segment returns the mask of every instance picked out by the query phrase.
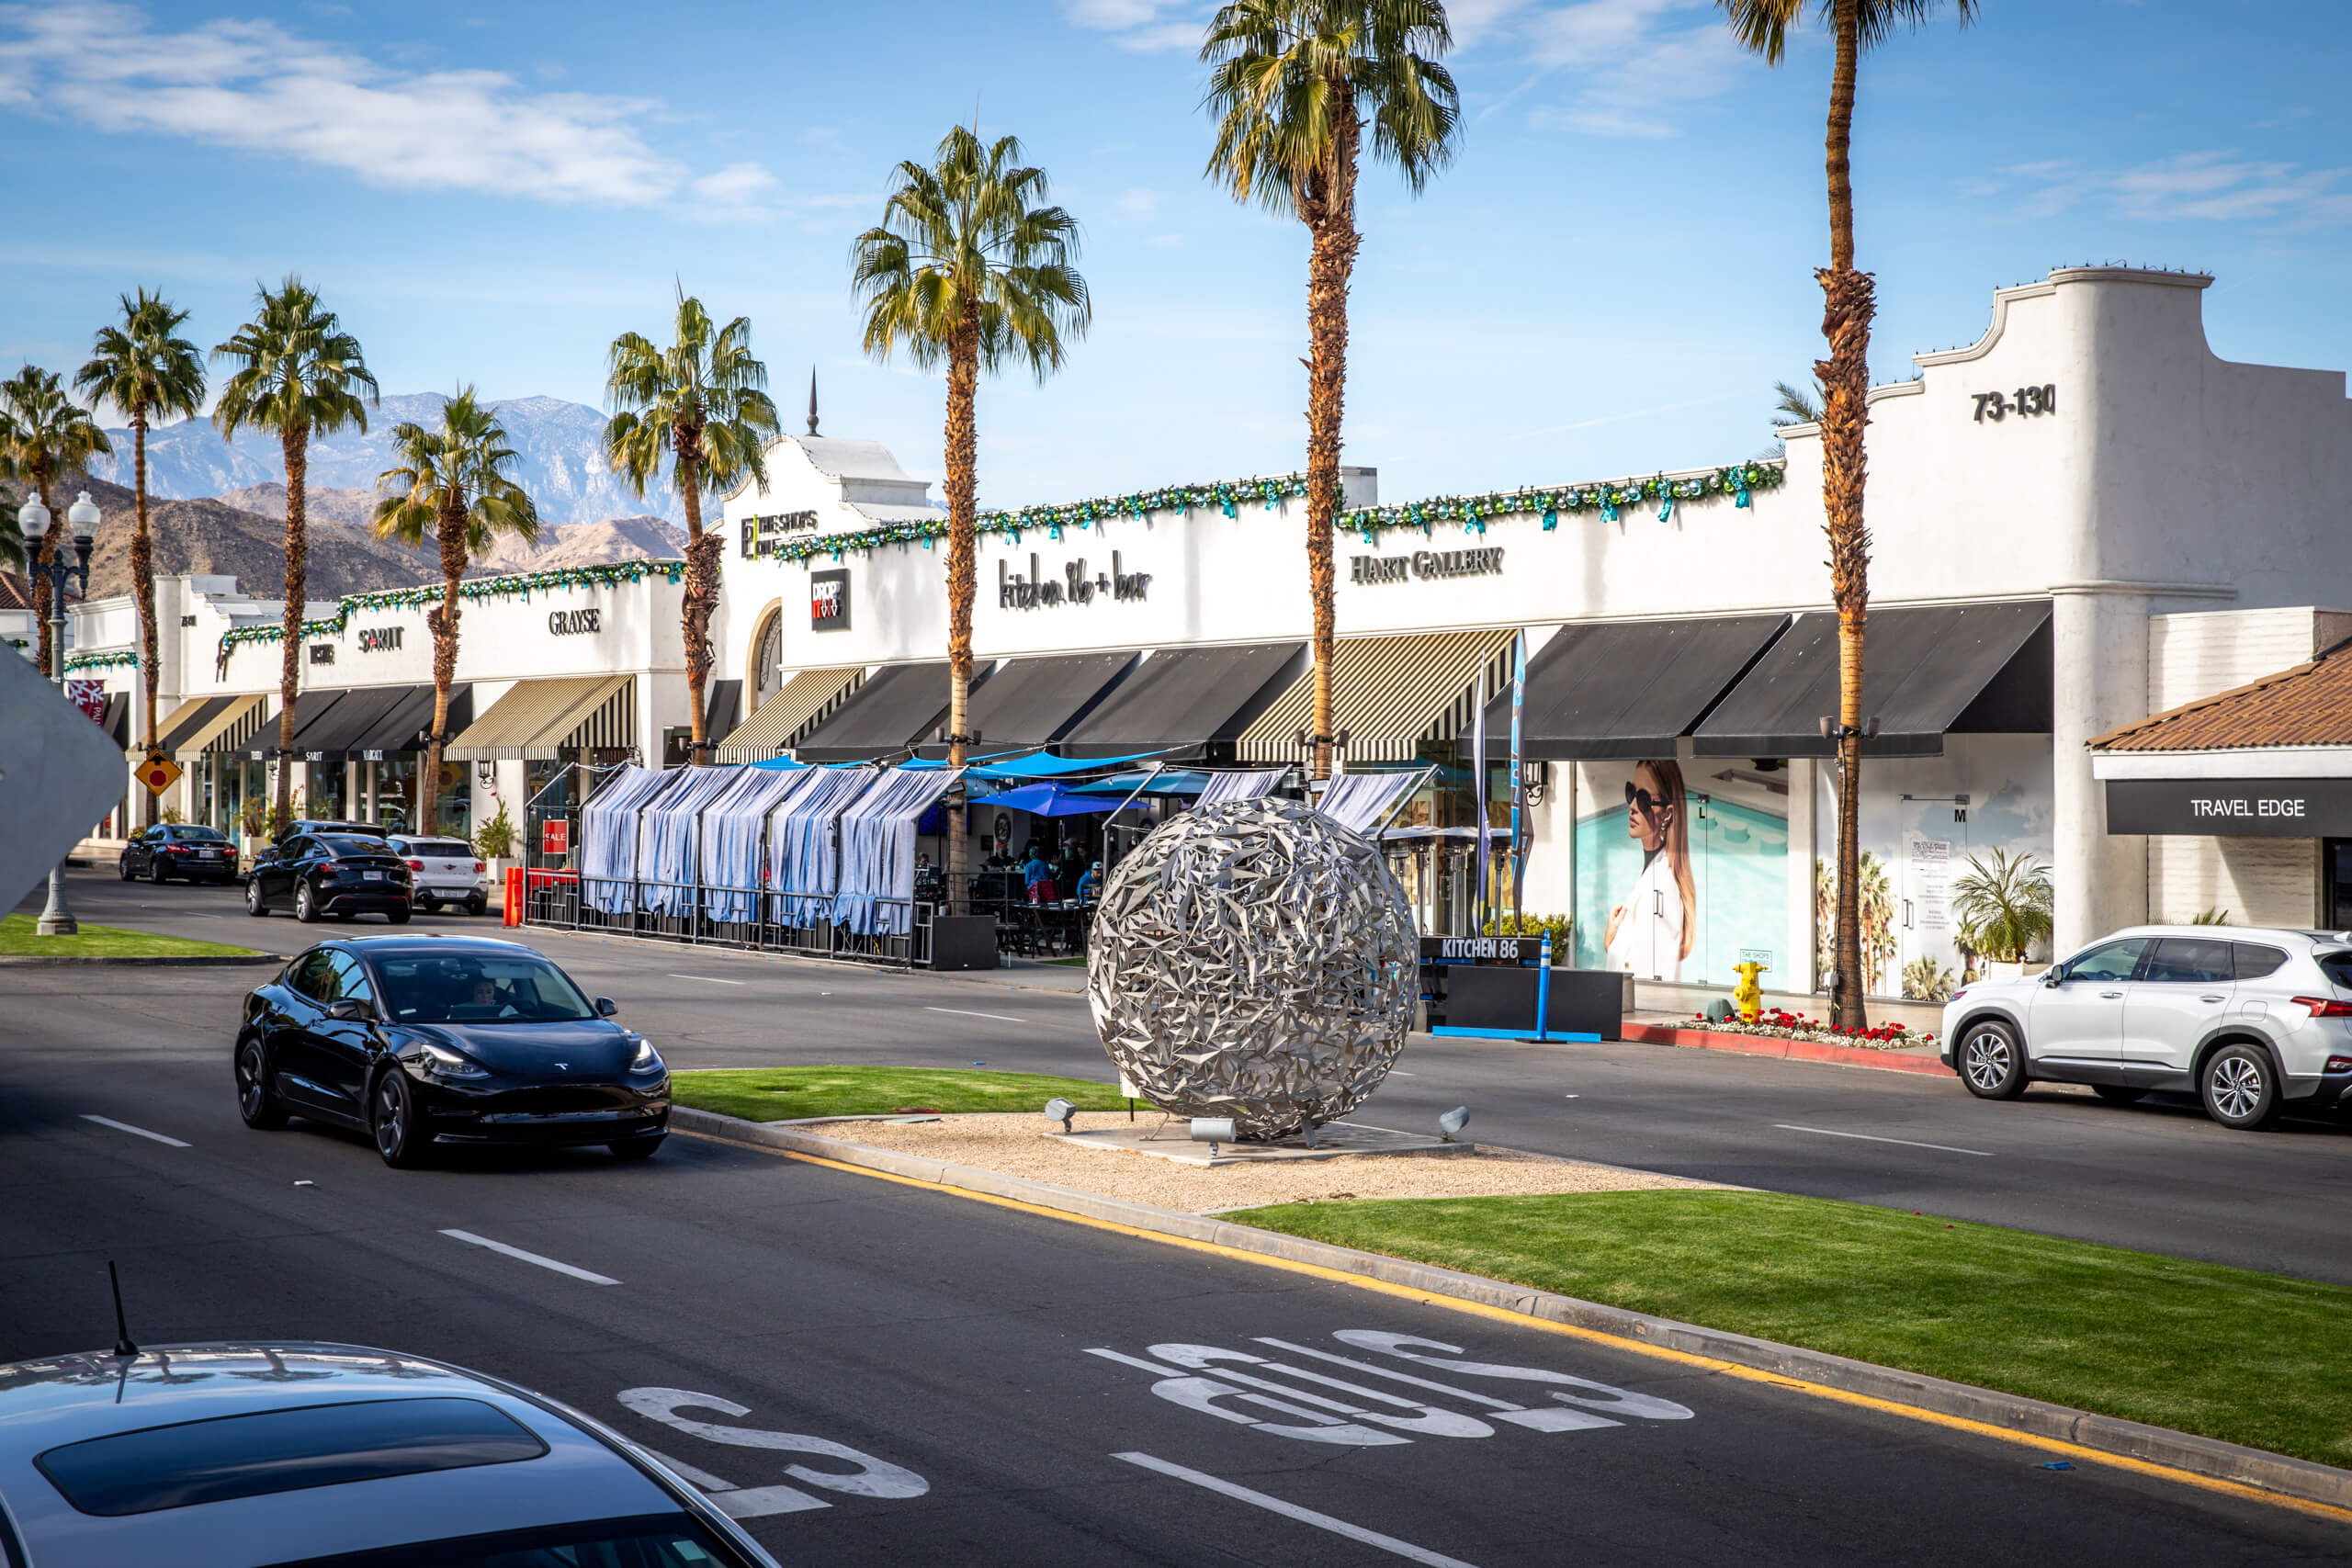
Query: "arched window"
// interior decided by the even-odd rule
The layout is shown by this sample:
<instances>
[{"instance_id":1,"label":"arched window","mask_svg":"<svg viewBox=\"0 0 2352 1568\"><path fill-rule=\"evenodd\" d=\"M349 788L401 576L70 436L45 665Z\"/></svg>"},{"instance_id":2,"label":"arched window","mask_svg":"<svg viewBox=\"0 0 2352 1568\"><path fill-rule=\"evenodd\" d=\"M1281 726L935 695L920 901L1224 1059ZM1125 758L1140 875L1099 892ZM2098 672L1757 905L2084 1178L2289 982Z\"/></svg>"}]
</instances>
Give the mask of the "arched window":
<instances>
[{"instance_id":1,"label":"arched window","mask_svg":"<svg viewBox=\"0 0 2352 1568\"><path fill-rule=\"evenodd\" d=\"M754 641L756 651L753 661L755 698L752 708L753 712L779 689L781 682L780 670L782 636L781 610L770 610L762 623Z\"/></svg>"}]
</instances>

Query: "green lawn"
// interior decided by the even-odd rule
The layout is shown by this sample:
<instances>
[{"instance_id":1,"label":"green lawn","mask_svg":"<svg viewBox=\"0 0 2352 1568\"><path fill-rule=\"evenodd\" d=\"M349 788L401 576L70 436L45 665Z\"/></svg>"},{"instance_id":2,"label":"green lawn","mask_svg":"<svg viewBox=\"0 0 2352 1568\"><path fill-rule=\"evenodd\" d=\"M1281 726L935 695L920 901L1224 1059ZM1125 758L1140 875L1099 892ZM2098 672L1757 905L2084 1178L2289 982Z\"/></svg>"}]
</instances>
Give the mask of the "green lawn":
<instances>
[{"instance_id":1,"label":"green lawn","mask_svg":"<svg viewBox=\"0 0 2352 1568\"><path fill-rule=\"evenodd\" d=\"M2352 1359L2345 1351L2352 1289L1850 1203L1771 1193L1646 1191L1457 1200L1369 1201L1272 1206L1224 1216L1272 1230L1441 1265L1581 1298L2196 1433L2339 1466L2352 1466Z\"/></svg>"},{"instance_id":2,"label":"green lawn","mask_svg":"<svg viewBox=\"0 0 2352 1568\"><path fill-rule=\"evenodd\" d=\"M1067 1077L973 1069L926 1069L854 1066L819 1066L807 1067L688 1071L673 1075L673 1099L676 1104L754 1121L889 1113L914 1108L949 1113L989 1111L1038 1111L1055 1096L1067 1098L1080 1110L1108 1111L1126 1108L1112 1084Z\"/></svg>"},{"instance_id":3,"label":"green lawn","mask_svg":"<svg viewBox=\"0 0 2352 1568\"><path fill-rule=\"evenodd\" d=\"M73 937L40 936L36 932L36 916L12 913L0 919L0 956L94 957L251 956L254 950L84 922Z\"/></svg>"}]
</instances>

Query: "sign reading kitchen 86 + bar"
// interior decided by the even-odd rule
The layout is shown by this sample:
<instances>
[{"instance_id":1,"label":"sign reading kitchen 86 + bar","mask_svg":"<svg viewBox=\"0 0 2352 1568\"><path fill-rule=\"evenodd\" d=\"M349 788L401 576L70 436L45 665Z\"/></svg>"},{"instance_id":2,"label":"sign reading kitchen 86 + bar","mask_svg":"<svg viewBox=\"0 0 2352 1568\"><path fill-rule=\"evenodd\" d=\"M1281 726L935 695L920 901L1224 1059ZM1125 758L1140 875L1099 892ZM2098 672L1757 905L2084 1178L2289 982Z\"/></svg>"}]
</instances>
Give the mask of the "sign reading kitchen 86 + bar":
<instances>
[{"instance_id":1,"label":"sign reading kitchen 86 + bar","mask_svg":"<svg viewBox=\"0 0 2352 1568\"><path fill-rule=\"evenodd\" d=\"M2264 780L2107 780L2108 831L2117 834L2313 838L2352 835L2352 778Z\"/></svg>"}]
</instances>

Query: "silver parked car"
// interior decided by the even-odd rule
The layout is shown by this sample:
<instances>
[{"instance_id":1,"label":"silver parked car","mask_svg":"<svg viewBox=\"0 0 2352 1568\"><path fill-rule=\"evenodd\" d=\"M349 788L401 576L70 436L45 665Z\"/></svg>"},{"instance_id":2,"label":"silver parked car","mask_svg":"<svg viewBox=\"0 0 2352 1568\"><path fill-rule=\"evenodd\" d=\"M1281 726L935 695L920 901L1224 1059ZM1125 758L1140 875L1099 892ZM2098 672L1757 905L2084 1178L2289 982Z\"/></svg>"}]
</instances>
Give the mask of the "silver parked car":
<instances>
[{"instance_id":1,"label":"silver parked car","mask_svg":"<svg viewBox=\"0 0 2352 1568\"><path fill-rule=\"evenodd\" d=\"M627 1564L630 1568L777 1568L772 1558L660 1460L582 1414L508 1384L412 1355L333 1344L216 1343L67 1356L0 1365L0 1562L14 1568L527 1568Z\"/></svg>"},{"instance_id":2,"label":"silver parked car","mask_svg":"<svg viewBox=\"0 0 2352 1568\"><path fill-rule=\"evenodd\" d=\"M2012 1099L2033 1080L2085 1083L2111 1102L2131 1102L2156 1089L2198 1093L2212 1120L2233 1129L2260 1129L2289 1105L2305 1112L2346 1109L2352 1086L2352 932L2202 926L2143 926L2114 933L2032 977L1973 983L1955 995L1942 1014L1942 1057L1980 1099Z\"/></svg>"},{"instance_id":3,"label":"silver parked car","mask_svg":"<svg viewBox=\"0 0 2352 1568\"><path fill-rule=\"evenodd\" d=\"M459 906L469 914L481 915L488 907L490 891L485 862L479 858L470 843L462 839L392 834L388 840L394 853L404 859L414 879L413 907L428 913L445 903Z\"/></svg>"}]
</instances>

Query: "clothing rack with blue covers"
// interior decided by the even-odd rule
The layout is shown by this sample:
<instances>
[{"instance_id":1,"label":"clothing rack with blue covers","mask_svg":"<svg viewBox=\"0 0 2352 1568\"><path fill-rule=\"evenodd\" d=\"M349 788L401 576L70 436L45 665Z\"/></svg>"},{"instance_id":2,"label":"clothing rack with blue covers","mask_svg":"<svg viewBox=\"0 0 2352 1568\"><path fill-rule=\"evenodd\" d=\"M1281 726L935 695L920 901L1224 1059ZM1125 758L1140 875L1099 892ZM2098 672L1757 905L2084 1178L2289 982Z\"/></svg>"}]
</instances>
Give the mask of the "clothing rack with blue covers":
<instances>
[{"instance_id":1,"label":"clothing rack with blue covers","mask_svg":"<svg viewBox=\"0 0 2352 1568\"><path fill-rule=\"evenodd\" d=\"M962 776L958 771L899 768L884 774L845 810L840 820L840 880L832 918L858 935L904 935L910 929L916 829L920 817Z\"/></svg>"},{"instance_id":2,"label":"clothing rack with blue covers","mask_svg":"<svg viewBox=\"0 0 2352 1568\"><path fill-rule=\"evenodd\" d=\"M604 914L613 914L629 908L639 858L640 810L672 785L676 775L658 770L630 767L616 770L580 809L579 869L583 902Z\"/></svg>"},{"instance_id":3,"label":"clothing rack with blue covers","mask_svg":"<svg viewBox=\"0 0 2352 1568\"><path fill-rule=\"evenodd\" d=\"M732 785L738 776L735 769L703 766L678 770L675 784L640 811L638 861L639 908L648 911L682 915L693 912L698 842L698 819L703 809Z\"/></svg>"},{"instance_id":4,"label":"clothing rack with blue covers","mask_svg":"<svg viewBox=\"0 0 2352 1568\"><path fill-rule=\"evenodd\" d=\"M736 770L731 786L704 807L701 817L699 866L708 916L715 922L747 925L758 918L758 890L763 881L763 854L769 815L814 776L807 773L776 773L746 768Z\"/></svg>"},{"instance_id":5,"label":"clothing rack with blue covers","mask_svg":"<svg viewBox=\"0 0 2352 1568\"><path fill-rule=\"evenodd\" d=\"M851 771L817 770L807 775L810 782L778 807L771 817L768 847L768 885L772 892L770 917L776 924L798 928L813 927L830 919L838 881L839 855L835 829L838 819L884 775L863 769Z\"/></svg>"}]
</instances>

